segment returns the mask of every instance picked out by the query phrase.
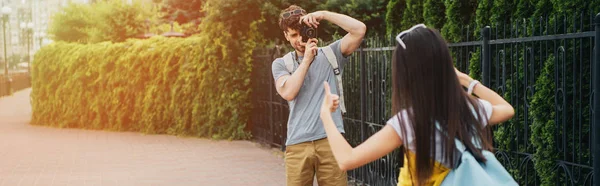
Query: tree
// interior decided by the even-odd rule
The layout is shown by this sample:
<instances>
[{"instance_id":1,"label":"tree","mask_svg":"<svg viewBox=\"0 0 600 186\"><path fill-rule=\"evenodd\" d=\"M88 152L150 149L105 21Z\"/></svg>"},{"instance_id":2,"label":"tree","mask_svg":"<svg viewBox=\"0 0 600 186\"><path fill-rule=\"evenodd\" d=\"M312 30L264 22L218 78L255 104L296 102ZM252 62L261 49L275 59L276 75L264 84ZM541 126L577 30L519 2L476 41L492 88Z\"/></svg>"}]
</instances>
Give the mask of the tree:
<instances>
[{"instance_id":1,"label":"tree","mask_svg":"<svg viewBox=\"0 0 600 186\"><path fill-rule=\"evenodd\" d=\"M429 27L434 28L440 30L443 26L445 22L445 6L443 1L437 0L425 0L424 4L423 5L423 15L425 22L425 24Z\"/></svg>"},{"instance_id":2,"label":"tree","mask_svg":"<svg viewBox=\"0 0 600 186\"><path fill-rule=\"evenodd\" d=\"M401 27L402 29L403 30L407 29L417 24L422 23L424 22L423 15L423 4L422 0L406 0L406 8L403 13L402 19L402 23Z\"/></svg>"},{"instance_id":3,"label":"tree","mask_svg":"<svg viewBox=\"0 0 600 186\"><path fill-rule=\"evenodd\" d=\"M475 27L473 32L474 38L481 38L481 29L487 26L491 26L491 22L489 19L491 12L492 5L493 1L491 0L483 0L479 2L476 10L475 21ZM473 54L469 64L469 75L475 79L481 79L482 72L481 69L482 64L481 63L481 48L477 48L475 54Z\"/></svg>"},{"instance_id":4,"label":"tree","mask_svg":"<svg viewBox=\"0 0 600 186\"><path fill-rule=\"evenodd\" d=\"M20 54L14 54L14 53L9 56L8 63L9 69L14 68L16 68L18 65L22 60L22 58Z\"/></svg>"},{"instance_id":5,"label":"tree","mask_svg":"<svg viewBox=\"0 0 600 186\"><path fill-rule=\"evenodd\" d=\"M148 10L144 9L139 1L129 4L119 0L107 0L89 4L85 4L69 3L63 10L52 17L53 20L50 26L49 33L54 41L76 42L83 43L92 43L105 41L120 42L133 37L144 32L147 25L145 21L150 15Z\"/></svg>"},{"instance_id":6,"label":"tree","mask_svg":"<svg viewBox=\"0 0 600 186\"><path fill-rule=\"evenodd\" d=\"M90 42L100 42L105 41L122 42L129 38L133 38L145 31L147 26L145 21L150 15L148 10L143 9L140 2L135 2L131 4L127 4L120 0L108 0L110 1L101 2L94 5L94 13L96 16L96 23L88 30L89 32Z\"/></svg>"},{"instance_id":7,"label":"tree","mask_svg":"<svg viewBox=\"0 0 600 186\"><path fill-rule=\"evenodd\" d=\"M167 21L175 21L180 24L184 24L192 22L196 25L198 25L202 17L204 17L204 12L202 12L202 6L206 0L164 0L161 9L162 12L165 13L162 19ZM156 2L158 0L153 0Z\"/></svg>"},{"instance_id":8,"label":"tree","mask_svg":"<svg viewBox=\"0 0 600 186\"><path fill-rule=\"evenodd\" d=\"M402 21L404 12L406 8L406 4L405 0L390 0L387 5L386 20L386 35L393 35L397 34L402 30L402 26L401 21Z\"/></svg>"},{"instance_id":9,"label":"tree","mask_svg":"<svg viewBox=\"0 0 600 186\"><path fill-rule=\"evenodd\" d=\"M545 62L541 64L542 72L537 76L535 93L531 102L530 113L533 117L533 122L530 127L532 132L530 140L535 148L534 159L535 170L540 177L540 185L553 185L557 183L568 183L570 175L556 169L559 160L565 160L575 163L584 163L591 157L589 145L585 144L567 143L562 151L554 147L561 141L575 141L584 136L591 136L591 106L588 102L593 94L586 94L591 88L591 78L580 78L584 77L592 77L591 72L592 62L588 57L577 60L569 60L570 56L565 56L553 48L545 48L538 49L539 54L545 53L549 56L541 59ZM578 32L580 27L593 27L588 18L588 11L599 8L592 6L594 1L584 0L574 0L566 1L544 0L533 2L527 1L518 4L519 9L525 9L529 6L535 6L532 19L537 27L542 17L546 19L548 27L536 28L529 28L529 30L535 30L535 34L545 34L549 35ZM594 55L588 49L594 48L591 42L570 43L560 44L567 51L584 51L579 55L590 56ZM572 103L562 109L558 109L561 103L551 100L560 99L561 95L555 93L562 89L567 91L565 97L573 97ZM578 87L583 92L571 91L568 87L555 83L562 78L568 82L574 82L571 87ZM569 113L580 112L581 116L577 117L562 116L564 112ZM557 127L563 125L577 125L571 123L581 123L580 129L574 129L570 127ZM561 75L563 72L581 72L576 74ZM570 135L576 131L580 133L577 135ZM522 15L518 9L516 15ZM562 61L564 56L567 60Z\"/></svg>"},{"instance_id":10,"label":"tree","mask_svg":"<svg viewBox=\"0 0 600 186\"><path fill-rule=\"evenodd\" d=\"M380 35L384 35L386 26L385 21L385 12L387 8L388 0L373 0L369 1L327 1L324 6L324 9L336 12L347 15L363 22L368 26L367 33L367 37L371 36ZM344 30L336 26L333 30L337 33L345 33ZM331 35L332 33L328 33Z\"/></svg>"},{"instance_id":11,"label":"tree","mask_svg":"<svg viewBox=\"0 0 600 186\"><path fill-rule=\"evenodd\" d=\"M446 23L442 29L442 35L450 42L457 42L465 40L468 36L462 33L462 29L470 24L474 16L476 11L477 5L472 3L472 0L445 0L446 14Z\"/></svg>"},{"instance_id":12,"label":"tree","mask_svg":"<svg viewBox=\"0 0 600 186\"><path fill-rule=\"evenodd\" d=\"M83 4L79 4L69 3L62 11L57 13L52 16L52 22L49 29L50 37L55 41L78 42L84 43L88 42L89 38L88 33L88 28L92 27L93 24L95 24L93 20L91 6Z\"/></svg>"},{"instance_id":13,"label":"tree","mask_svg":"<svg viewBox=\"0 0 600 186\"><path fill-rule=\"evenodd\" d=\"M203 127L195 130L215 138L248 138L245 127L250 117L250 102L241 100L250 100L251 87L250 82L250 75L252 71L252 55L256 46L262 43L262 33L258 33L258 26L262 21L259 0L230 0L226 1L216 0L208 0L203 8L206 16L200 25L202 32L199 37L199 43L193 45L202 49L199 56L208 56L197 63L196 77L211 77L198 79L199 82L188 81L189 77L181 77L181 81L187 81L188 86L201 88L197 91L192 91L198 100L212 100L199 104L195 104L191 110L203 112L207 117L197 117L198 113L192 116L192 123L204 123Z\"/></svg>"}]
</instances>

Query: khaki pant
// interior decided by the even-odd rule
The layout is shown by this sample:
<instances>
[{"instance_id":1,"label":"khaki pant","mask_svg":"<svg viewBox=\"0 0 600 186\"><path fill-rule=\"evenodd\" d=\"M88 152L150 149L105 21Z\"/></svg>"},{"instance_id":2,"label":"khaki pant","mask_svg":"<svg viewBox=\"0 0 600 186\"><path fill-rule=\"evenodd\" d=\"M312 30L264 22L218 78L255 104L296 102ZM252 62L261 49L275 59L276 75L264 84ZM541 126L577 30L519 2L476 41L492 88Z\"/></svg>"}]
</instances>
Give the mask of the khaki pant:
<instances>
[{"instance_id":1,"label":"khaki pant","mask_svg":"<svg viewBox=\"0 0 600 186\"><path fill-rule=\"evenodd\" d=\"M347 186L347 175L346 171L341 171L334 157L328 142L326 138L323 139L297 144L286 147L285 157L286 177L288 186L312 186L315 175L316 173L317 181L319 186Z\"/></svg>"}]
</instances>

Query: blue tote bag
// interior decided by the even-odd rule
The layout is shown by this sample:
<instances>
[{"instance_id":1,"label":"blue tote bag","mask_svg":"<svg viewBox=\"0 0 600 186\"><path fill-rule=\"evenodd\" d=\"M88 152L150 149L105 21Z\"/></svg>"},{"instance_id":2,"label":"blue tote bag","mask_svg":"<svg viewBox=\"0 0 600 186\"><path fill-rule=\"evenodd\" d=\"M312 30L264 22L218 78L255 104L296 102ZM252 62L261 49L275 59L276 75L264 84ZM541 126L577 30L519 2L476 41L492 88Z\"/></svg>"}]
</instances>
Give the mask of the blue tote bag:
<instances>
[{"instance_id":1,"label":"blue tote bag","mask_svg":"<svg viewBox=\"0 0 600 186\"><path fill-rule=\"evenodd\" d=\"M509 186L518 185L509 173L497 159L492 152L485 150L481 151L486 160L485 164L478 162L472 154L466 148L460 140L455 139L455 143L458 151L462 153L461 157L461 161L459 165L450 171L450 172L442 182L441 186L448 186L452 185L459 186L475 185L490 186Z\"/></svg>"},{"instance_id":2,"label":"blue tote bag","mask_svg":"<svg viewBox=\"0 0 600 186\"><path fill-rule=\"evenodd\" d=\"M457 167L453 168L445 178L441 184L441 186L465 186L478 185L485 186L513 186L518 185L509 173L497 159L492 152L486 150L482 150L482 154L486 160L486 162L478 162L471 152L467 151L467 149L460 140L455 138L455 145L458 151L461 153L460 162ZM441 128L439 124L436 121L436 128L444 134L446 134Z\"/></svg>"}]
</instances>

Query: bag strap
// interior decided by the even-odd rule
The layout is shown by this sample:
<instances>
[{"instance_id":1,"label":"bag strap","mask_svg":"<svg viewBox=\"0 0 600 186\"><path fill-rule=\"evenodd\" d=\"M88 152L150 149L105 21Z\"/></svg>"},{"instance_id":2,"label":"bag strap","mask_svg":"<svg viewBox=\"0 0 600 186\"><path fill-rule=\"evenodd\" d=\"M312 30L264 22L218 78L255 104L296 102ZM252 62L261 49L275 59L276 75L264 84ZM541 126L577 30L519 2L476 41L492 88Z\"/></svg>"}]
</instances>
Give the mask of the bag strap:
<instances>
[{"instance_id":1,"label":"bag strap","mask_svg":"<svg viewBox=\"0 0 600 186\"><path fill-rule=\"evenodd\" d=\"M454 141L455 141L455 145L458 151L462 153L464 153L466 150L466 148L464 144L457 138L455 138ZM436 120L435 124L437 129L443 134L447 136L447 133L441 129L441 128L438 122Z\"/></svg>"},{"instance_id":2,"label":"bag strap","mask_svg":"<svg viewBox=\"0 0 600 186\"><path fill-rule=\"evenodd\" d=\"M292 68L294 68L294 64L292 63L294 63L293 59L292 52L289 52L289 53L283 56L284 63L286 67L286 68L290 74L292 74L294 69Z\"/></svg>"},{"instance_id":3,"label":"bag strap","mask_svg":"<svg viewBox=\"0 0 600 186\"><path fill-rule=\"evenodd\" d=\"M457 149L462 153L465 151L466 151L466 147L459 139L455 138L455 144ZM474 107L473 105L469 104L469 108L472 109L474 115L477 120L478 117L477 112ZM442 133L447 136L447 134L445 131L441 130L441 128L438 122L436 120L436 128ZM476 148L481 148L481 144L480 144L474 139L472 139L472 142Z\"/></svg>"},{"instance_id":4,"label":"bag strap","mask_svg":"<svg viewBox=\"0 0 600 186\"><path fill-rule=\"evenodd\" d=\"M343 90L343 86L341 72L338 65L337 59L331 47L327 46L322 48L322 49L332 68L336 78L337 86L339 94L339 105L342 112L342 113L346 113L346 110L344 102Z\"/></svg>"}]
</instances>

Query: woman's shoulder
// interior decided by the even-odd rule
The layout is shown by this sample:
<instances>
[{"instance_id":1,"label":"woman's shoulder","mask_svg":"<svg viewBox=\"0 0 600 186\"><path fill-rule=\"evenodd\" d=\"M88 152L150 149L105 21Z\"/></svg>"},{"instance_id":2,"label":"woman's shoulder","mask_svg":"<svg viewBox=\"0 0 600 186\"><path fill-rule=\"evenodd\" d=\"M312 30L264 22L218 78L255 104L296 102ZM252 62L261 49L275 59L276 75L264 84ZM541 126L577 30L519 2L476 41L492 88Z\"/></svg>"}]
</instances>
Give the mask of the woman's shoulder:
<instances>
[{"instance_id":1,"label":"woman's shoulder","mask_svg":"<svg viewBox=\"0 0 600 186\"><path fill-rule=\"evenodd\" d=\"M402 134L401 130L402 130L400 125L402 124L406 127L404 128L410 127L412 126L408 125L407 115L408 115L406 110L403 110L399 112L391 117L386 123L388 125L392 126L398 135L398 136L402 138L403 137ZM404 122L400 122L401 118Z\"/></svg>"},{"instance_id":2,"label":"woman's shoulder","mask_svg":"<svg viewBox=\"0 0 600 186\"><path fill-rule=\"evenodd\" d=\"M478 104L480 109L479 108L480 115L481 115L485 116L488 121L491 117L493 109L492 104L488 101L482 99L476 98Z\"/></svg>"},{"instance_id":3,"label":"woman's shoulder","mask_svg":"<svg viewBox=\"0 0 600 186\"><path fill-rule=\"evenodd\" d=\"M400 123L400 118L404 118L404 120L406 120L407 112L406 110L402 110L395 114L390 118L388 120L386 123L388 124L392 124L399 125Z\"/></svg>"}]
</instances>

